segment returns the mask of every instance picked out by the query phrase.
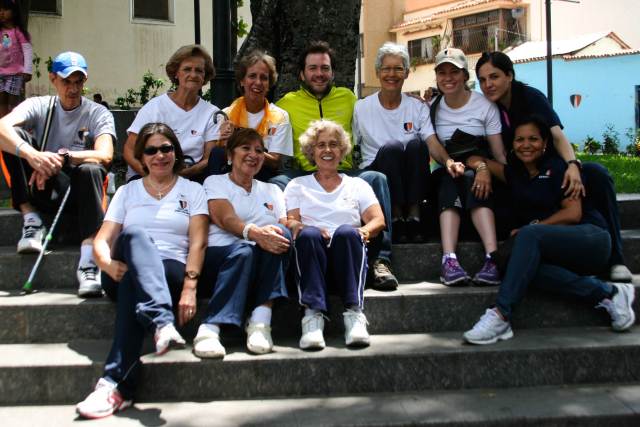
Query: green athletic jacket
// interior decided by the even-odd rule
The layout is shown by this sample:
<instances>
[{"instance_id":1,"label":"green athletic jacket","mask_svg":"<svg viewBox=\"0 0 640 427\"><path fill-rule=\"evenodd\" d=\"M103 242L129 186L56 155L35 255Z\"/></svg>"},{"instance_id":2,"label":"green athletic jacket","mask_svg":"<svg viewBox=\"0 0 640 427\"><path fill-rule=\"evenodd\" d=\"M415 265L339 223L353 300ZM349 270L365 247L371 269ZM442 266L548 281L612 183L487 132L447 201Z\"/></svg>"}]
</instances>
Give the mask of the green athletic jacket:
<instances>
[{"instance_id":1,"label":"green athletic jacket","mask_svg":"<svg viewBox=\"0 0 640 427\"><path fill-rule=\"evenodd\" d=\"M299 138L307 128L310 122L323 118L339 123L351 136L351 124L356 98L352 91L346 88L333 86L325 97L320 100L302 86L298 91L289 92L275 104L288 112L293 131L293 148L296 167L305 171L311 171L317 168L312 166L302 154L300 150ZM352 163L351 154L341 161L339 168L343 170L352 169Z\"/></svg>"}]
</instances>

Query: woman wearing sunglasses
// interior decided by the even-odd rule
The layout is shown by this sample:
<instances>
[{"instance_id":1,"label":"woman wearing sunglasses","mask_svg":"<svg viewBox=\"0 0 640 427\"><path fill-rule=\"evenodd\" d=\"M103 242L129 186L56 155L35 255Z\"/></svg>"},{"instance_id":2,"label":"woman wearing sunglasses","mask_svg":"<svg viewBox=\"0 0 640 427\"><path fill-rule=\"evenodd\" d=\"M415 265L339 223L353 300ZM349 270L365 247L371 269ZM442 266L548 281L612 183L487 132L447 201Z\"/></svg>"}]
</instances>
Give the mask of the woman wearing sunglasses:
<instances>
[{"instance_id":1,"label":"woman wearing sunglasses","mask_svg":"<svg viewBox=\"0 0 640 427\"><path fill-rule=\"evenodd\" d=\"M196 314L196 286L203 262L209 220L205 194L201 186L178 175L184 165L184 158L178 139L169 127L160 123L149 123L140 130L134 148L134 155L143 168L146 177L131 182L119 188L110 204L103 223L94 240L95 259L102 272L102 286L109 297L116 301L115 337L105 365L105 369L94 390L85 400L77 405L78 414L86 418L102 418L131 405L140 368L139 358L146 330L154 333L156 355L162 355L173 345L184 345L185 341L176 330L173 309L177 302L178 323L183 326Z\"/></svg>"}]
</instances>

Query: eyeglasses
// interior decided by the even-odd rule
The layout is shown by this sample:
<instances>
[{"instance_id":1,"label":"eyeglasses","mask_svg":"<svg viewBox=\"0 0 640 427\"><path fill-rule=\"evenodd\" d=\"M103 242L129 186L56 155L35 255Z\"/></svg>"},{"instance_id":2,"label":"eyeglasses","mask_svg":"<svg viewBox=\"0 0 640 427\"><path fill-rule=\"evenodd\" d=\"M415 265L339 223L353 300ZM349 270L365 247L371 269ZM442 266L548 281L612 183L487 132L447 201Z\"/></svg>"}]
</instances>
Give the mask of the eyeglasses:
<instances>
[{"instance_id":1,"label":"eyeglasses","mask_svg":"<svg viewBox=\"0 0 640 427\"><path fill-rule=\"evenodd\" d=\"M338 142L332 142L334 141L327 143L318 143L314 145L315 148L320 150L324 150L328 147L330 149L335 150L333 149L338 149L340 146Z\"/></svg>"},{"instance_id":2,"label":"eyeglasses","mask_svg":"<svg viewBox=\"0 0 640 427\"><path fill-rule=\"evenodd\" d=\"M173 145L165 144L166 145L156 146L148 146L144 148L143 153L146 155L150 156L155 155L159 151L164 154L167 154L174 151L174 147Z\"/></svg>"},{"instance_id":3,"label":"eyeglasses","mask_svg":"<svg viewBox=\"0 0 640 427\"><path fill-rule=\"evenodd\" d=\"M400 66L395 66L397 67L384 67L380 68L380 72L383 74L404 74L405 72L405 68Z\"/></svg>"}]
</instances>

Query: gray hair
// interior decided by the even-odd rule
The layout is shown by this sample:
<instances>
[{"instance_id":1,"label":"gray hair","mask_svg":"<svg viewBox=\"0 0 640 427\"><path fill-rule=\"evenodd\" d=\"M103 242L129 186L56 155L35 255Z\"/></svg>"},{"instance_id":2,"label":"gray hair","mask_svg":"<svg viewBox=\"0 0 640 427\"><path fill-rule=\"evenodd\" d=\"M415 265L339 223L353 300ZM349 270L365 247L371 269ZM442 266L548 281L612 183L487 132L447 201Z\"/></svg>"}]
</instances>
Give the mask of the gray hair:
<instances>
[{"instance_id":1,"label":"gray hair","mask_svg":"<svg viewBox=\"0 0 640 427\"><path fill-rule=\"evenodd\" d=\"M386 42L378 50L375 62L375 68L376 72L379 72L382 66L382 63L385 56L390 55L401 57L405 70L409 71L410 61L408 51L406 46L390 42Z\"/></svg>"},{"instance_id":2,"label":"gray hair","mask_svg":"<svg viewBox=\"0 0 640 427\"><path fill-rule=\"evenodd\" d=\"M335 136L340 147L341 161L351 152L351 141L349 135L340 124L326 119L321 119L312 122L303 134L299 138L301 152L311 165L315 166L314 149L320 132L330 132Z\"/></svg>"}]
</instances>

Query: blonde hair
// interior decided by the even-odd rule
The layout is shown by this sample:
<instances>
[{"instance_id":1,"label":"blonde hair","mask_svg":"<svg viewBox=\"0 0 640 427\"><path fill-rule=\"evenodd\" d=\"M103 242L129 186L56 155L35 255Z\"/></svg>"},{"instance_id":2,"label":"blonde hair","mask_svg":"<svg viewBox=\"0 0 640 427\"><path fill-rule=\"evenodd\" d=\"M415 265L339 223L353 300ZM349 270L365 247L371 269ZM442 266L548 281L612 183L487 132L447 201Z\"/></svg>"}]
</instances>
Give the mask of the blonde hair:
<instances>
[{"instance_id":1,"label":"blonde hair","mask_svg":"<svg viewBox=\"0 0 640 427\"><path fill-rule=\"evenodd\" d=\"M176 75L182 62L188 58L193 57L200 57L204 59L205 71L204 80L205 84L212 80L215 76L215 70L212 58L205 48L199 45L192 44L180 47L177 51L172 54L165 67L165 70L172 83L176 84L178 83Z\"/></svg>"},{"instance_id":2,"label":"blonde hair","mask_svg":"<svg viewBox=\"0 0 640 427\"><path fill-rule=\"evenodd\" d=\"M349 134L345 131L341 125L330 120L322 119L311 122L306 131L299 137L300 148L303 155L311 164L315 166L314 153L314 148L317 142L318 136L321 132L329 132L336 136L338 141L341 155L341 162L351 151L351 142Z\"/></svg>"}]
</instances>

